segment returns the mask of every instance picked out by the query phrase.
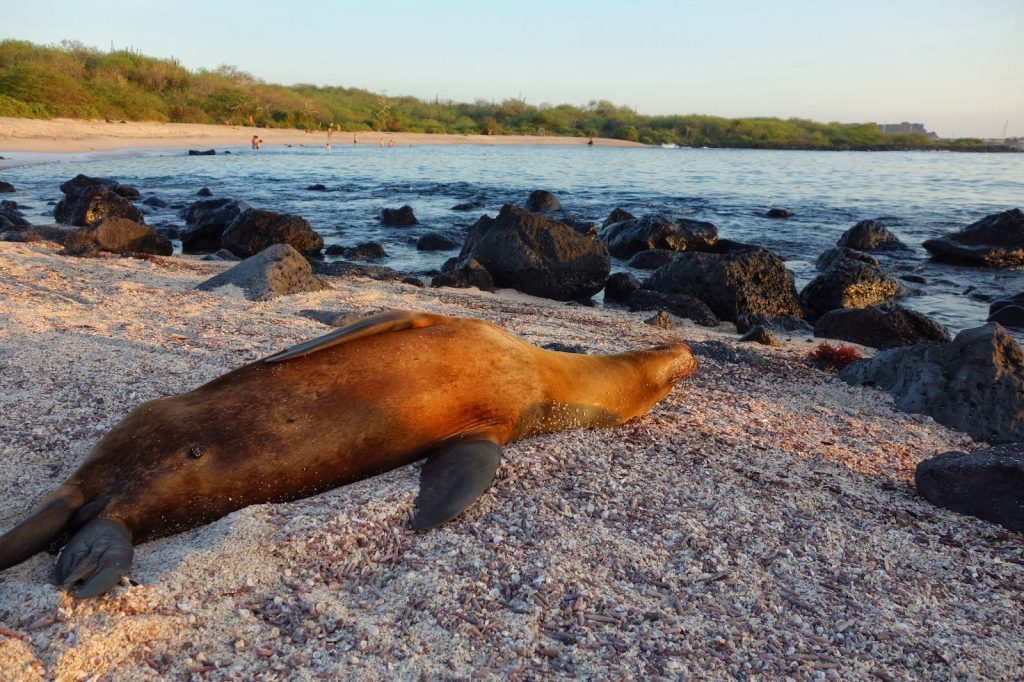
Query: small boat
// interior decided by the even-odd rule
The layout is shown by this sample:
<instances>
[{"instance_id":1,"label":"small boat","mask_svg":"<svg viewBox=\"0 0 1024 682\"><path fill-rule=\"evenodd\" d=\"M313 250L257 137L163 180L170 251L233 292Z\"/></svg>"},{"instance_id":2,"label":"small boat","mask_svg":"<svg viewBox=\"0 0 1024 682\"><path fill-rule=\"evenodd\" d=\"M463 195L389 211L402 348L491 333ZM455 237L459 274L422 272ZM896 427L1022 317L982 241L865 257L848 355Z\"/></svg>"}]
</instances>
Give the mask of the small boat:
<instances>
[{"instance_id":1,"label":"small boat","mask_svg":"<svg viewBox=\"0 0 1024 682\"><path fill-rule=\"evenodd\" d=\"M670 143L663 143L659 145L661 148L672 149L678 149L679 145L678 144Z\"/></svg>"}]
</instances>

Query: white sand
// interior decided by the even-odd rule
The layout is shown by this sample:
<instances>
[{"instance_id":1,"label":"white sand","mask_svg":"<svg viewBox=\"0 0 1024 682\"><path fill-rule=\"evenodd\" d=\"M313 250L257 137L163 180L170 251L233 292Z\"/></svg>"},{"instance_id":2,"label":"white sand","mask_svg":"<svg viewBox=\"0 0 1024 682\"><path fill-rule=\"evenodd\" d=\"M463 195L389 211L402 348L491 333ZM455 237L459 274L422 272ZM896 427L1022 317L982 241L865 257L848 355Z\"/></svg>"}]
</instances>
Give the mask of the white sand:
<instances>
[{"instance_id":1,"label":"white sand","mask_svg":"<svg viewBox=\"0 0 1024 682\"><path fill-rule=\"evenodd\" d=\"M1024 677L1024 552L1020 537L987 523L934 508L913 494L912 469L924 456L978 445L922 416L897 413L884 393L848 387L801 360L811 345L797 337L780 350L745 346L758 365L702 359L701 370L646 416L618 430L565 432L509 446L494 487L461 519L422 536L405 530L419 480L414 466L296 503L250 507L203 528L139 546L130 579L101 599L77 603L51 585L53 557L43 554L0 574L0 676L4 679L468 679L634 678L1017 679ZM646 315L562 305L516 294L427 289L359 280L332 280L333 290L257 303L193 291L193 286L226 265L175 258L147 261L118 257L78 260L57 255L55 245L0 243L0 495L0 529L8 529L76 466L103 432L140 401L189 389L229 369L326 331L295 312L307 308L368 312L394 307L485 317L537 344L558 341L610 352L679 338L733 342L735 334L688 325L666 332L640 323Z\"/></svg>"},{"instance_id":2,"label":"white sand","mask_svg":"<svg viewBox=\"0 0 1024 682\"><path fill-rule=\"evenodd\" d=\"M196 149L249 147L254 134L263 139L265 149L283 145L324 146L328 141L327 131L306 132L293 129L268 129L244 126L142 122L115 122L68 119L43 120L0 117L0 157L0 169L27 160L47 159L51 155L84 154L152 148ZM464 144L496 146L511 145L586 145L588 138L532 135L481 135L369 132L335 132L330 141L334 147L357 144L377 146L392 141L401 146L413 145ZM596 146L644 146L637 143L607 138L594 138Z\"/></svg>"}]
</instances>

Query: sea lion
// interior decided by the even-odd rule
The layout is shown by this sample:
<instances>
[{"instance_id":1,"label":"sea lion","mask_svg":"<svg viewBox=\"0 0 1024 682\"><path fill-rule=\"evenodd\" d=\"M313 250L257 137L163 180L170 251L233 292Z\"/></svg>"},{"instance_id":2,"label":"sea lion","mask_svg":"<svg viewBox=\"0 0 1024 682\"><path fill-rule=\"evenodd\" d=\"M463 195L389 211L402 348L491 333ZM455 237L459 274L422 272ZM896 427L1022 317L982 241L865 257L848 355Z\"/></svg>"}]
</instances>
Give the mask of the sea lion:
<instances>
[{"instance_id":1,"label":"sea lion","mask_svg":"<svg viewBox=\"0 0 1024 682\"><path fill-rule=\"evenodd\" d=\"M81 599L104 593L129 571L136 543L202 525L250 504L295 500L426 458L411 526L420 532L453 519L481 496L495 476L502 445L532 435L564 429L613 426L643 414L697 367L689 347L681 343L614 355L594 356L539 349L486 321L393 310L361 319L326 335L239 368L185 394L143 402L112 428L67 481L38 505L30 517L0 538L0 571L70 537L56 561L55 580Z\"/></svg>"}]
</instances>

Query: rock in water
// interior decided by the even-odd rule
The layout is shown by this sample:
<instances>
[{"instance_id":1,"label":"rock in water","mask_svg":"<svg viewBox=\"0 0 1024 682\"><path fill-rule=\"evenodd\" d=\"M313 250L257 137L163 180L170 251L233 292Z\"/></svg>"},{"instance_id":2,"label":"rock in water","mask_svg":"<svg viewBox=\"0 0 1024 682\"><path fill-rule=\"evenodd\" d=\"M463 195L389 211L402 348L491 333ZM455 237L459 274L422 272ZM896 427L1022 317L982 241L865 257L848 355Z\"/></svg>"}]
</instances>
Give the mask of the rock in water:
<instances>
[{"instance_id":1,"label":"rock in water","mask_svg":"<svg viewBox=\"0 0 1024 682\"><path fill-rule=\"evenodd\" d=\"M458 259L460 265L476 259L490 274L496 286L513 288L528 294L559 300L576 300L589 298L602 289L609 276L611 262L607 247L598 240L580 234L558 221L506 204L495 219L483 215L471 228Z\"/></svg>"},{"instance_id":2,"label":"rock in water","mask_svg":"<svg viewBox=\"0 0 1024 682\"><path fill-rule=\"evenodd\" d=\"M310 264L298 251L286 244L275 244L229 269L197 285L197 289L203 291L214 291L223 287L233 285L240 288L248 300L262 301L290 294L317 291L330 288L325 282L313 274Z\"/></svg>"},{"instance_id":3,"label":"rock in water","mask_svg":"<svg viewBox=\"0 0 1024 682\"><path fill-rule=\"evenodd\" d=\"M990 215L958 232L940 238L924 241L923 246L937 259L970 266L1001 267L1007 268L1024 266L1024 213L1019 209L1013 209L1001 213Z\"/></svg>"},{"instance_id":4,"label":"rock in water","mask_svg":"<svg viewBox=\"0 0 1024 682\"><path fill-rule=\"evenodd\" d=\"M221 247L221 237L226 227L242 212L250 208L246 202L224 198L199 201L190 204L185 213L186 229L181 232L182 250L186 253L197 253L217 251Z\"/></svg>"},{"instance_id":5,"label":"rock in water","mask_svg":"<svg viewBox=\"0 0 1024 682\"><path fill-rule=\"evenodd\" d=\"M225 228L221 238L221 245L241 257L250 257L274 244L288 244L304 255L311 256L318 254L324 245L323 238L315 232L304 218L296 215L281 214L266 210L249 208L243 211Z\"/></svg>"},{"instance_id":6,"label":"rock in water","mask_svg":"<svg viewBox=\"0 0 1024 682\"><path fill-rule=\"evenodd\" d=\"M857 223L843 234L837 242L837 246L858 250L908 250L907 246L901 241L880 222L876 220L865 220Z\"/></svg>"},{"instance_id":7,"label":"rock in water","mask_svg":"<svg viewBox=\"0 0 1024 682\"><path fill-rule=\"evenodd\" d=\"M64 198L59 201L54 210L55 219L60 223L84 227L96 225L108 218L126 218L137 223L144 223L143 213L129 201L102 184L89 184L81 186L69 186Z\"/></svg>"},{"instance_id":8,"label":"rock in water","mask_svg":"<svg viewBox=\"0 0 1024 682\"><path fill-rule=\"evenodd\" d=\"M644 288L667 293L680 293L696 297L706 303L718 318L734 322L738 315L753 313L769 315L791 315L802 317L803 311L796 293L792 273L787 270L782 259L765 249L743 245L729 246L721 252L681 252L670 262L657 270L644 284Z\"/></svg>"},{"instance_id":9,"label":"rock in water","mask_svg":"<svg viewBox=\"0 0 1024 682\"><path fill-rule=\"evenodd\" d=\"M993 443L1006 443L1024 440L1024 350L999 324L991 323L984 326L961 331L951 343L924 342L908 347L883 350L872 358L854 363L840 373L840 378L849 384L876 386L894 394L896 408L904 411L928 414L941 424Z\"/></svg>"},{"instance_id":10,"label":"rock in water","mask_svg":"<svg viewBox=\"0 0 1024 682\"><path fill-rule=\"evenodd\" d=\"M827 312L816 321L813 334L818 337L836 339L880 349L912 345L922 341L949 342L951 337L942 325L921 313L897 306L889 309L876 307L857 309L838 309Z\"/></svg>"},{"instance_id":11,"label":"rock in water","mask_svg":"<svg viewBox=\"0 0 1024 682\"><path fill-rule=\"evenodd\" d=\"M712 248L718 240L717 228L712 223L686 219L673 220L663 214L653 214L604 225L598 235L607 244L611 254L620 258L629 258L638 252L653 249L665 249L675 251L703 251Z\"/></svg>"},{"instance_id":12,"label":"rock in water","mask_svg":"<svg viewBox=\"0 0 1024 682\"><path fill-rule=\"evenodd\" d=\"M840 258L833 263L831 267L807 284L800 294L800 300L806 311L808 319L813 321L831 310L846 308L862 308L872 306L892 304L901 289L897 280L880 268L861 261L847 258Z\"/></svg>"},{"instance_id":13,"label":"rock in water","mask_svg":"<svg viewBox=\"0 0 1024 682\"><path fill-rule=\"evenodd\" d=\"M1005 299L1000 299L991 303L989 310L988 322L997 322L1005 326L1016 328L1024 328L1024 292L1023 292Z\"/></svg>"},{"instance_id":14,"label":"rock in water","mask_svg":"<svg viewBox=\"0 0 1024 682\"><path fill-rule=\"evenodd\" d=\"M918 492L932 504L999 524L1013 531L1024 532L1024 443L1013 443L970 453L953 451L920 462L915 471L915 482Z\"/></svg>"},{"instance_id":15,"label":"rock in water","mask_svg":"<svg viewBox=\"0 0 1024 682\"><path fill-rule=\"evenodd\" d=\"M561 211L562 207L558 199L550 192L543 190L533 190L529 196L525 204L525 209L530 212L536 213L545 212Z\"/></svg>"},{"instance_id":16,"label":"rock in water","mask_svg":"<svg viewBox=\"0 0 1024 682\"><path fill-rule=\"evenodd\" d=\"M405 205L397 209L384 208L381 213L381 220L384 225L393 226L409 226L418 224L418 221L414 214L413 210L409 205Z\"/></svg>"}]
</instances>

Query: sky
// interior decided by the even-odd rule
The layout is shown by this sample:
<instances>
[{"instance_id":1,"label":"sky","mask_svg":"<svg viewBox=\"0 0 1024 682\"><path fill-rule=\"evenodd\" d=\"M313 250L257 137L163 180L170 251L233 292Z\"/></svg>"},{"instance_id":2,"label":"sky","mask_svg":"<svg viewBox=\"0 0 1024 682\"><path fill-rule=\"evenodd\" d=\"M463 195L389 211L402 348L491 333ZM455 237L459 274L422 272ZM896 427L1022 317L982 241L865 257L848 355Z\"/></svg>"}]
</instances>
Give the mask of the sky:
<instances>
[{"instance_id":1,"label":"sky","mask_svg":"<svg viewBox=\"0 0 1024 682\"><path fill-rule=\"evenodd\" d=\"M697 113L730 117L765 116L848 122L920 122L944 137L987 137L1024 136L1024 0L615 0L511 0L499 4L480 0L350 0L285 2L219 0L129 1L0 0L0 36L49 45L68 39L105 50L130 48L152 57L173 57L190 70L232 65L270 83L354 86L381 93L460 101L519 99L538 105L608 100L646 114Z\"/></svg>"}]
</instances>

